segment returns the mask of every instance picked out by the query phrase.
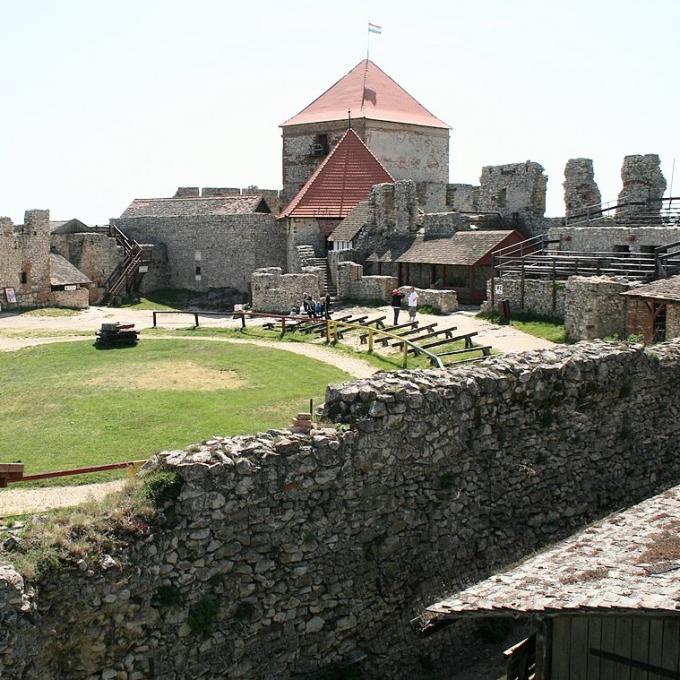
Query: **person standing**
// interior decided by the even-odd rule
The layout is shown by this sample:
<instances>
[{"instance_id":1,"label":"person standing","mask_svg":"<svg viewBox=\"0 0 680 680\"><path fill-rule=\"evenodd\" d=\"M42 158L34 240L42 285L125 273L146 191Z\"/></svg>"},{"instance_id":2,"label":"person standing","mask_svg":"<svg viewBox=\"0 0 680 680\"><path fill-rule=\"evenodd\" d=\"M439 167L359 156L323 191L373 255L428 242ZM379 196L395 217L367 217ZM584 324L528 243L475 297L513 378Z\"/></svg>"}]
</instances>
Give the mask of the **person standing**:
<instances>
[{"instance_id":1,"label":"person standing","mask_svg":"<svg viewBox=\"0 0 680 680\"><path fill-rule=\"evenodd\" d=\"M394 314L394 318L393 325L397 325L401 309L402 301L405 296L398 288L394 288L391 294L391 305L393 309Z\"/></svg>"},{"instance_id":2,"label":"person standing","mask_svg":"<svg viewBox=\"0 0 680 680\"><path fill-rule=\"evenodd\" d=\"M414 287L411 287L408 297L408 308L410 321L415 321L418 302L418 295Z\"/></svg>"}]
</instances>

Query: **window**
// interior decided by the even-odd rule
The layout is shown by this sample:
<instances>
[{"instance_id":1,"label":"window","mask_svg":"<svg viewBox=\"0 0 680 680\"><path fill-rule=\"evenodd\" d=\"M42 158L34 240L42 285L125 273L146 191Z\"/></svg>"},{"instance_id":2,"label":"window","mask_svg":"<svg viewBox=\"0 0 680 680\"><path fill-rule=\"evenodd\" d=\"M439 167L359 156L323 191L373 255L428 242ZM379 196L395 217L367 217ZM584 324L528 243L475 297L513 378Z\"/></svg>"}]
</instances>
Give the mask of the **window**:
<instances>
[{"instance_id":1,"label":"window","mask_svg":"<svg viewBox=\"0 0 680 680\"><path fill-rule=\"evenodd\" d=\"M199 265L195 266L195 275L197 276L201 276L201 266L197 266Z\"/></svg>"},{"instance_id":2,"label":"window","mask_svg":"<svg viewBox=\"0 0 680 680\"><path fill-rule=\"evenodd\" d=\"M20 283L23 284L27 284L28 282L28 275L26 271L22 271L20 274Z\"/></svg>"},{"instance_id":3,"label":"window","mask_svg":"<svg viewBox=\"0 0 680 680\"><path fill-rule=\"evenodd\" d=\"M310 146L310 155L315 156L324 156L328 154L329 143L328 140L328 134L324 133L315 134L314 141Z\"/></svg>"}]
</instances>

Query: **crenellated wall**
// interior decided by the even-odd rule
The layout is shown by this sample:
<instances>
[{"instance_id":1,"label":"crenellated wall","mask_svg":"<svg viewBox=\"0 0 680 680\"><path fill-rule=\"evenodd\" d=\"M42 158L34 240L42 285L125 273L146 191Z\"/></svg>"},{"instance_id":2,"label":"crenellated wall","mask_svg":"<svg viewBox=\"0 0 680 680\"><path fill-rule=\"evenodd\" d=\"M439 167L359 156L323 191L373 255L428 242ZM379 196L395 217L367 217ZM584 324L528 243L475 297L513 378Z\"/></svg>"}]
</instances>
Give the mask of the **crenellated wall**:
<instances>
[{"instance_id":1,"label":"crenellated wall","mask_svg":"<svg viewBox=\"0 0 680 680\"><path fill-rule=\"evenodd\" d=\"M187 449L158 455L148 467L175 470L183 481L182 493L163 521L97 565L77 565L26 585L10 567L0 567L0 675L7 680L140 680L147 678L263 679L345 677L337 668L360 667L364 678L448 678L460 630L454 627L431 639L420 639L408 624L427 604L589 523L594 518L638 501L680 481L677 441L680 434L680 343L657 345L651 353L636 345L584 343L573 346L490 359L476 365L444 370L394 372L327 389L325 412L327 426L315 426L309 435L276 429L254 436L213 439ZM314 675L336 663L336 675Z\"/></svg>"}]
</instances>

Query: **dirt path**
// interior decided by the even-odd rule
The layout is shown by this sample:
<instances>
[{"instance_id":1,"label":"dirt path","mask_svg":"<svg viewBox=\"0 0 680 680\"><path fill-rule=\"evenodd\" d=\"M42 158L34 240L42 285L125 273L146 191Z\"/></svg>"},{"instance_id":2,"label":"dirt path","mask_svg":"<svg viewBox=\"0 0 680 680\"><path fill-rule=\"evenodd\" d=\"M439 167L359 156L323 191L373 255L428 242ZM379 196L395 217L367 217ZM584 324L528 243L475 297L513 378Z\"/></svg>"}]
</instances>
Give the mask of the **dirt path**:
<instances>
[{"instance_id":1,"label":"dirt path","mask_svg":"<svg viewBox=\"0 0 680 680\"><path fill-rule=\"evenodd\" d=\"M126 480L116 480L109 482L77 486L49 487L34 489L8 489L0 491L0 517L4 517L44 511L50 509L77 505L91 499L97 500L114 491L121 489Z\"/></svg>"}]
</instances>

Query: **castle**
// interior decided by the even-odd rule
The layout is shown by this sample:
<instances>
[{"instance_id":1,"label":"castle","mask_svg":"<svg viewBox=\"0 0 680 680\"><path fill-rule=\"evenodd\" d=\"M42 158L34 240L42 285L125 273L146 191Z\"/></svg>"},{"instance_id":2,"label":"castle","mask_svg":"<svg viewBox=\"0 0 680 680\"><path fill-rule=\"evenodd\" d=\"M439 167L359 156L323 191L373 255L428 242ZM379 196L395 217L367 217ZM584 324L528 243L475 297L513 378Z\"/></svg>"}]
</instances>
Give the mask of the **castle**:
<instances>
[{"instance_id":1,"label":"castle","mask_svg":"<svg viewBox=\"0 0 680 680\"><path fill-rule=\"evenodd\" d=\"M393 285L413 285L423 289L454 291L460 303L478 304L489 298L488 283L493 275L494 254L528 239L572 229L570 238L562 240L561 250L578 243L583 250L620 251L630 243L618 243L594 180L592 160L571 158L565 168L565 217L545 217L547 177L542 166L534 161L483 167L478 185L449 183L449 126L423 106L375 64L366 58L298 113L282 123L282 189L211 187L181 187L169 198L137 198L105 228L90 228L74 219L58 237L30 227L33 212L9 241L10 224L5 218L0 253L13 253L0 269L0 290L13 289L17 305L67 304L75 306L115 299L137 290L147 292L162 288L184 288L211 297L222 308L251 299L254 274L261 269L279 268L281 274L302 274L315 268L322 288L346 297L362 298L370 288L383 301ZM640 228L639 210L659 214L666 185L656 155L625 157L622 173L623 184L616 213L617 223ZM50 253L66 258L83 275L56 288L47 279ZM674 228L662 234L647 222L652 231L634 243L656 248L680 239ZM90 287L88 298L54 294L60 287ZM359 266L343 287L339 266L347 261ZM285 312L282 298L253 302ZM0 302L11 305L11 301L0 293Z\"/></svg>"}]
</instances>

